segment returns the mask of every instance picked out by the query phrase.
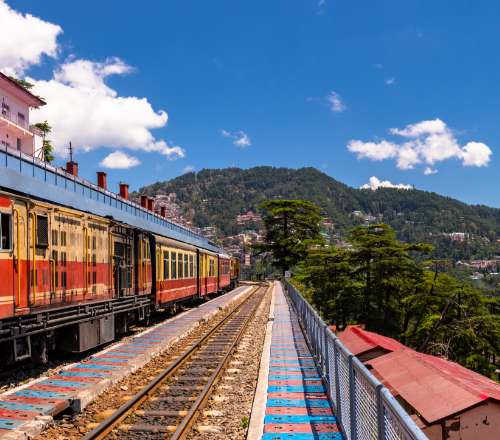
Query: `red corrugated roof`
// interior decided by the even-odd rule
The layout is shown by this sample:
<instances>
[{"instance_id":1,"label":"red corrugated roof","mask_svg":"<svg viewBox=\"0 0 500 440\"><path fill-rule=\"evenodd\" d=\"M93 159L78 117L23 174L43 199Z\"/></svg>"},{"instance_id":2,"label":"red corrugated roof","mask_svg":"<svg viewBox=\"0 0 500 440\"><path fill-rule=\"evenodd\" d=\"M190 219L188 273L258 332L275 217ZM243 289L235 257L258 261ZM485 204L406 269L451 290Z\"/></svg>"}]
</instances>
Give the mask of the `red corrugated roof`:
<instances>
[{"instance_id":1,"label":"red corrugated roof","mask_svg":"<svg viewBox=\"0 0 500 440\"><path fill-rule=\"evenodd\" d=\"M437 357L417 352L408 348L400 349L371 360L366 363L371 365L377 377L383 381L396 395L400 395L407 402L429 423L446 418L488 399L500 400L500 385L484 376L467 369L456 363Z\"/></svg>"},{"instance_id":2,"label":"red corrugated roof","mask_svg":"<svg viewBox=\"0 0 500 440\"><path fill-rule=\"evenodd\" d=\"M354 326L350 325L345 328L347 329L338 335L343 344L356 356L360 355L372 349L381 348L390 352L406 348L403 344L392 338L384 336L365 330L358 326Z\"/></svg>"}]
</instances>

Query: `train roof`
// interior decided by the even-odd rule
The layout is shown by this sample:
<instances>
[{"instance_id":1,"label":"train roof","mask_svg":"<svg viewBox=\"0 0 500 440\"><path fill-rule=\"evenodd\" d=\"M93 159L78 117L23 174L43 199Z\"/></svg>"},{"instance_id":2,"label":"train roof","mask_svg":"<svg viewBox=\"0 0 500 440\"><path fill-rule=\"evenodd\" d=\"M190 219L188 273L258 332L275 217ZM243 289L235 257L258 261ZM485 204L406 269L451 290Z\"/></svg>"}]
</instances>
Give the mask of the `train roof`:
<instances>
[{"instance_id":1,"label":"train roof","mask_svg":"<svg viewBox=\"0 0 500 440\"><path fill-rule=\"evenodd\" d=\"M88 181L72 175L61 169L46 163L34 157L4 146L0 151L0 186L10 191L31 197L111 219L167 238L181 242L216 253L222 252L221 248L201 235L183 226L177 224L129 200L123 198Z\"/></svg>"}]
</instances>

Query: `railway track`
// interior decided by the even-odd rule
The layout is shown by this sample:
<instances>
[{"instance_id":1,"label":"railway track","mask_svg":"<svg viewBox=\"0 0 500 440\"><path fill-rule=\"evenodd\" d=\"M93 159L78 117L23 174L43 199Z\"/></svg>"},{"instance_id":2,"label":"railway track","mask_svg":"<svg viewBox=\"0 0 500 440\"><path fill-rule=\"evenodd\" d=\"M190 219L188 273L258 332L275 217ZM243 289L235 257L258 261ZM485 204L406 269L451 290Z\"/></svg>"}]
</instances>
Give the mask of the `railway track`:
<instances>
[{"instance_id":1,"label":"railway track","mask_svg":"<svg viewBox=\"0 0 500 440\"><path fill-rule=\"evenodd\" d=\"M252 290L243 302L217 323L204 335L187 348L177 359L109 417L85 436L83 440L93 440L109 438L132 439L184 439L189 434L195 421L202 411L215 386L223 374L251 319L265 295L268 285L262 285Z\"/></svg>"}]
</instances>

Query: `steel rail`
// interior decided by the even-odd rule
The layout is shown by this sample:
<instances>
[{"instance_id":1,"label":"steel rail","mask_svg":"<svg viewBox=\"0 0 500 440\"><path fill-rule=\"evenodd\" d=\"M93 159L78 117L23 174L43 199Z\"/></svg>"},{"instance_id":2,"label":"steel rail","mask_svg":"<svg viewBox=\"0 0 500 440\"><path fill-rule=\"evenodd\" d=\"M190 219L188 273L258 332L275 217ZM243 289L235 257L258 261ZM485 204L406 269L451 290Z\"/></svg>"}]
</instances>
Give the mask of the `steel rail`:
<instances>
[{"instance_id":1,"label":"steel rail","mask_svg":"<svg viewBox=\"0 0 500 440\"><path fill-rule=\"evenodd\" d=\"M249 323L261 302L259 300L251 310L242 325L240 331L213 373L202 391L186 415L173 434L170 440L180 440L186 438L192 425L204 407L210 395L212 390L215 386L226 368L228 363L247 328Z\"/></svg>"},{"instance_id":2,"label":"steel rail","mask_svg":"<svg viewBox=\"0 0 500 440\"><path fill-rule=\"evenodd\" d=\"M226 323L236 315L241 309L254 295L263 286L256 286L241 303L236 306L232 311L193 344L162 372L137 393L128 401L117 409L113 414L84 436L82 440L99 440L103 439L109 434L126 418L148 400L151 396L164 382L170 378L201 348L204 343Z\"/></svg>"}]
</instances>

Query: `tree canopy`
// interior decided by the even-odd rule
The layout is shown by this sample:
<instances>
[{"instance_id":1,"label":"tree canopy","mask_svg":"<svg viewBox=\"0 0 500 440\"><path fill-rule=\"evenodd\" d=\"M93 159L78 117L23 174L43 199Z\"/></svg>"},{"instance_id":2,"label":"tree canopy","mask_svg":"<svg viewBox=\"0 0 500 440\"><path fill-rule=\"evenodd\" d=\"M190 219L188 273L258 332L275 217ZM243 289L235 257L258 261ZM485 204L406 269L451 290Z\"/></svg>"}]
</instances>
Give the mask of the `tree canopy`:
<instances>
[{"instance_id":1,"label":"tree canopy","mask_svg":"<svg viewBox=\"0 0 500 440\"><path fill-rule=\"evenodd\" d=\"M269 200L260 205L265 232L264 242L255 246L260 253L267 252L272 254L273 262L275 266L284 272L295 265L305 257L310 246L323 243L320 233L320 225L321 217L319 208L310 202L299 200Z\"/></svg>"}]
</instances>

